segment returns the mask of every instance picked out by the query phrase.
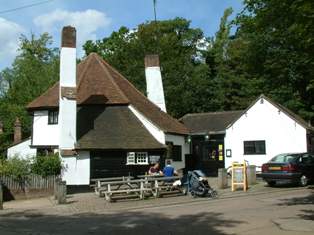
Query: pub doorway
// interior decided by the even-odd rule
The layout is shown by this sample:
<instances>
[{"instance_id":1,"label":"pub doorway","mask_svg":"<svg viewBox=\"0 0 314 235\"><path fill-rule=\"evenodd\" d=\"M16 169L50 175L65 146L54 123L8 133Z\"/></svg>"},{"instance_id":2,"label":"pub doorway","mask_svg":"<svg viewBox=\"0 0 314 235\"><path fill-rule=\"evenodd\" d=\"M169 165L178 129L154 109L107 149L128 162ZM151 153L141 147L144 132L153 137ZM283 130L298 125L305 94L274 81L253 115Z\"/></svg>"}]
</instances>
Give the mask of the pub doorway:
<instances>
[{"instance_id":1,"label":"pub doorway","mask_svg":"<svg viewBox=\"0 0 314 235\"><path fill-rule=\"evenodd\" d=\"M218 135L192 136L192 155L195 162L195 169L201 169L206 175L211 176L218 176L218 169L224 167L224 157L225 159L224 152L225 152L224 145L224 134L216 134Z\"/></svg>"}]
</instances>

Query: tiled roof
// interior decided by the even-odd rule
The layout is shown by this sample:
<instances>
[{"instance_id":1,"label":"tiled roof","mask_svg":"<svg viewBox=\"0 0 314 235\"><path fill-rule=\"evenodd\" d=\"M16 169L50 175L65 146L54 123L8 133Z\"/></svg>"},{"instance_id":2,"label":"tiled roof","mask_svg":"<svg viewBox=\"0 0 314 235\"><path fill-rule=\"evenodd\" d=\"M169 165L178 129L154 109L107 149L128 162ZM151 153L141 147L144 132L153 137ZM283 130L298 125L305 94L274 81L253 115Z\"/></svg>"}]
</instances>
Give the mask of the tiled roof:
<instances>
[{"instance_id":1,"label":"tiled roof","mask_svg":"<svg viewBox=\"0 0 314 235\"><path fill-rule=\"evenodd\" d=\"M218 112L198 113L188 114L184 116L180 119L188 128L189 129L191 134L203 134L212 132L215 133L224 132L229 124L231 123L239 117L240 117L243 112L244 111L221 111L223 112Z\"/></svg>"},{"instance_id":2,"label":"tiled roof","mask_svg":"<svg viewBox=\"0 0 314 235\"><path fill-rule=\"evenodd\" d=\"M163 149L166 147L161 144L153 137L132 112L128 107L124 105L115 106L93 105L88 106L82 106L78 107L78 111L77 122L79 127L77 134L77 142L78 144L77 149L124 149L128 150L135 149L133 150L150 149Z\"/></svg>"},{"instance_id":3,"label":"tiled roof","mask_svg":"<svg viewBox=\"0 0 314 235\"><path fill-rule=\"evenodd\" d=\"M95 53L91 53L88 57L81 62L77 67L77 78L78 82L77 91L77 99L78 105L102 104L107 105L122 105L129 104L131 105L148 119L162 130L169 133L182 134L187 134L188 132L187 128L177 120L173 118L168 114L160 110L161 109L150 101L140 92L125 78L111 66ZM31 111L50 108L57 108L59 101L59 84L58 82L40 96L30 103L26 108Z\"/></svg>"}]
</instances>

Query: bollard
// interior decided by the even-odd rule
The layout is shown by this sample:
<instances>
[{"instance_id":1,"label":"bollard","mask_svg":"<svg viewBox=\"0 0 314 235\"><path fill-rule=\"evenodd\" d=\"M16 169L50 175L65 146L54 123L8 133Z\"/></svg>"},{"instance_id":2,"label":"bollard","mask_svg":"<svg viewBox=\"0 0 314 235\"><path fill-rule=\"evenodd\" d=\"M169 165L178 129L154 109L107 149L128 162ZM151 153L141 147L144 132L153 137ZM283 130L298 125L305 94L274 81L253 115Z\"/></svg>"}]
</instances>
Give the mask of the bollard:
<instances>
[{"instance_id":1,"label":"bollard","mask_svg":"<svg viewBox=\"0 0 314 235\"><path fill-rule=\"evenodd\" d=\"M0 184L0 210L3 210L3 187L1 181Z\"/></svg>"},{"instance_id":2,"label":"bollard","mask_svg":"<svg viewBox=\"0 0 314 235\"><path fill-rule=\"evenodd\" d=\"M66 181L59 181L58 185L58 189L57 192L58 190L57 196L58 194L57 198L58 204L65 204L66 202L66 196L67 192L66 187Z\"/></svg>"},{"instance_id":3,"label":"bollard","mask_svg":"<svg viewBox=\"0 0 314 235\"><path fill-rule=\"evenodd\" d=\"M225 168L222 168L218 169L218 187L219 189L223 189L228 187L227 171Z\"/></svg>"},{"instance_id":4,"label":"bollard","mask_svg":"<svg viewBox=\"0 0 314 235\"><path fill-rule=\"evenodd\" d=\"M58 196L58 185L61 180L60 178L55 178L54 185L54 199L57 200Z\"/></svg>"},{"instance_id":5,"label":"bollard","mask_svg":"<svg viewBox=\"0 0 314 235\"><path fill-rule=\"evenodd\" d=\"M256 184L256 166L254 165L249 165L247 168L247 175L248 185L251 185Z\"/></svg>"}]
</instances>

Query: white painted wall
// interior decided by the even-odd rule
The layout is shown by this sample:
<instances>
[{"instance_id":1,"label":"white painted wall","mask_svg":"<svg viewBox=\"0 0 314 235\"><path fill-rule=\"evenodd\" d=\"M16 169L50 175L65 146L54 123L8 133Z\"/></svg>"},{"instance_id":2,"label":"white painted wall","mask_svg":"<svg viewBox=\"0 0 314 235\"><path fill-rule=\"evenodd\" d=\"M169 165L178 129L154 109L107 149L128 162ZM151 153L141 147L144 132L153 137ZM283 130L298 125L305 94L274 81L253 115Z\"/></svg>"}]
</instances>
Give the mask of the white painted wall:
<instances>
[{"instance_id":1,"label":"white painted wall","mask_svg":"<svg viewBox=\"0 0 314 235\"><path fill-rule=\"evenodd\" d=\"M149 120L137 110L131 105L127 106L142 123L146 128L152 135L156 140L162 144L165 144L165 135L163 131Z\"/></svg>"},{"instance_id":2,"label":"white painted wall","mask_svg":"<svg viewBox=\"0 0 314 235\"><path fill-rule=\"evenodd\" d=\"M165 139L167 140L165 141L173 142L174 145L181 145L182 147L182 154L181 159L182 157L182 161L173 161L172 165L173 165L176 170L178 169L185 168L185 154L189 154L190 152L190 148L189 143L185 143L185 137L183 136L178 135L166 134Z\"/></svg>"},{"instance_id":3,"label":"white painted wall","mask_svg":"<svg viewBox=\"0 0 314 235\"><path fill-rule=\"evenodd\" d=\"M30 148L31 143L31 139L28 139L7 149L7 155L8 159L13 158L11 157L17 156L22 159L30 159L36 155L36 149L32 148Z\"/></svg>"},{"instance_id":4,"label":"white painted wall","mask_svg":"<svg viewBox=\"0 0 314 235\"><path fill-rule=\"evenodd\" d=\"M74 149L76 141L76 117L77 113L76 106L76 100L68 99L60 95L59 102L59 110L60 140L59 149ZM76 48L68 48L62 47L60 53L60 87L76 87Z\"/></svg>"},{"instance_id":5,"label":"white painted wall","mask_svg":"<svg viewBox=\"0 0 314 235\"><path fill-rule=\"evenodd\" d=\"M173 163L173 167L174 165L175 169L180 169L185 167L185 154L189 154L190 153L190 149L189 144L185 143L185 137L180 135L168 134L164 133L164 131L159 128L138 111L131 105L129 105L129 108L136 116L157 141L158 141L162 144L165 144L167 140L168 141L173 142L174 145L181 145L182 147L182 161L174 161Z\"/></svg>"},{"instance_id":6,"label":"white painted wall","mask_svg":"<svg viewBox=\"0 0 314 235\"><path fill-rule=\"evenodd\" d=\"M33 140L32 145L37 146L58 146L59 144L59 124L48 124L48 111L46 110L44 111L36 111L34 112L33 121L33 129L32 138Z\"/></svg>"},{"instance_id":7,"label":"white painted wall","mask_svg":"<svg viewBox=\"0 0 314 235\"><path fill-rule=\"evenodd\" d=\"M262 104L259 99L245 114L226 130L225 143L225 149L232 149L232 158L225 157L225 167L229 167L233 161L243 161L244 159L248 161L250 165L255 165L259 166L268 161L274 156L280 153L295 152L306 152L307 148L306 143L306 129L300 125L284 113L279 111L278 109L265 99L263 99L264 103ZM266 140L266 155L244 155L244 146L243 141L252 141L255 140Z\"/></svg>"},{"instance_id":8,"label":"white painted wall","mask_svg":"<svg viewBox=\"0 0 314 235\"><path fill-rule=\"evenodd\" d=\"M89 185L90 181L90 153L87 151L79 151L77 156L61 157L64 167L64 169L62 173L62 180L66 181L67 185Z\"/></svg>"},{"instance_id":9,"label":"white painted wall","mask_svg":"<svg viewBox=\"0 0 314 235\"><path fill-rule=\"evenodd\" d=\"M145 70L146 81L147 91L147 95L148 99L158 106L162 111L166 112L166 108L164 94L162 79L160 68L161 67L155 66L153 67L146 67Z\"/></svg>"}]
</instances>

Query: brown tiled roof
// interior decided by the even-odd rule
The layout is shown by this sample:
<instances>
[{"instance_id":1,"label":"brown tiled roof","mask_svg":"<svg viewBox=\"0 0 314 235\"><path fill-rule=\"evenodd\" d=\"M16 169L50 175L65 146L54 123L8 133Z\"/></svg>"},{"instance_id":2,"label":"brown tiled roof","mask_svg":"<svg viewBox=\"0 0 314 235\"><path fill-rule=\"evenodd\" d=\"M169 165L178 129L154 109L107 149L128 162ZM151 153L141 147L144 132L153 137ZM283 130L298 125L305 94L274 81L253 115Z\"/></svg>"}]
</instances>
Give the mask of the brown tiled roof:
<instances>
[{"instance_id":1,"label":"brown tiled roof","mask_svg":"<svg viewBox=\"0 0 314 235\"><path fill-rule=\"evenodd\" d=\"M91 104L103 104L107 105L122 104L130 104L148 119L162 130L169 133L182 134L187 134L188 132L187 128L181 123L166 113L160 110L160 108L147 99L144 95L135 88L131 83L112 67L95 53L92 53L77 66L77 78L78 82L77 93L77 97L78 105ZM31 111L34 110L52 108L57 108L59 100L59 83L56 84L40 96L30 103L26 108Z\"/></svg>"},{"instance_id":2,"label":"brown tiled roof","mask_svg":"<svg viewBox=\"0 0 314 235\"><path fill-rule=\"evenodd\" d=\"M88 106L82 106L78 107L78 111L77 122L79 127L77 134L78 149L131 149L135 150L148 149L163 149L166 147L159 143L148 131L132 112L126 105L113 106L95 105L90 105Z\"/></svg>"},{"instance_id":3,"label":"brown tiled roof","mask_svg":"<svg viewBox=\"0 0 314 235\"><path fill-rule=\"evenodd\" d=\"M191 134L198 134L215 133L224 132L229 124L235 120L242 115L243 111L223 111L221 112L216 112L200 113L188 114L184 116L180 119L189 129Z\"/></svg>"}]
</instances>

